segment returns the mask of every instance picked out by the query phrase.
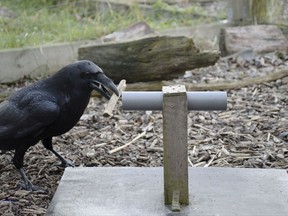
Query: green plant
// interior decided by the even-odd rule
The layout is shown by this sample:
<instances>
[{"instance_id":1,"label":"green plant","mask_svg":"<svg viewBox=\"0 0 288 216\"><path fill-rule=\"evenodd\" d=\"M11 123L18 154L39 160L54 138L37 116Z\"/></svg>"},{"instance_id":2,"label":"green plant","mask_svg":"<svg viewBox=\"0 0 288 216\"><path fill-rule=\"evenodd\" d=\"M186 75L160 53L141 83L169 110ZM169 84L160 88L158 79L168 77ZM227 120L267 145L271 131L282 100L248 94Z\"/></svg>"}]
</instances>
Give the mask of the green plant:
<instances>
[{"instance_id":1,"label":"green plant","mask_svg":"<svg viewBox=\"0 0 288 216\"><path fill-rule=\"evenodd\" d=\"M5 7L10 9L15 13L16 18L9 19L0 17L0 48L8 48L28 46L37 46L45 44L63 42L70 42L80 40L94 39L140 21L146 21L153 29L158 30L180 26L191 26L204 21L199 19L195 19L195 14L203 15L205 12L199 5L195 5L183 8L166 4L164 1L160 0L153 4L150 10L144 10L136 3L129 7L125 6L113 7L109 4L106 9L103 5L99 5L99 2L92 0L78 1L80 0L1 0L0 7Z\"/></svg>"}]
</instances>

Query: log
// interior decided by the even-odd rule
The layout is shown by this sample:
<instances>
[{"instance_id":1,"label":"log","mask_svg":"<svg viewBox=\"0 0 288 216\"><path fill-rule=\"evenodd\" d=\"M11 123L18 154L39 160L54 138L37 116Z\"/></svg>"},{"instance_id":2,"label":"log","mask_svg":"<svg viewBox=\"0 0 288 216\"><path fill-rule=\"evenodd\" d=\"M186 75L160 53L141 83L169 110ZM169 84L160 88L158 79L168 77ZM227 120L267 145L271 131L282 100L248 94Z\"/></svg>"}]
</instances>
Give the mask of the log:
<instances>
[{"instance_id":1,"label":"log","mask_svg":"<svg viewBox=\"0 0 288 216\"><path fill-rule=\"evenodd\" d=\"M256 77L248 77L241 80L220 82L222 81L213 83L197 84L185 84L186 89L190 91L209 91L226 90L237 89L254 85L271 82L288 76L288 68L287 68L272 72L262 76ZM128 84L126 89L129 91L161 91L162 86L176 85L171 81L156 81L154 82L143 82ZM10 92L0 92L0 102L4 100L12 93ZM98 97L101 95L97 92L92 91L92 97Z\"/></svg>"},{"instance_id":2,"label":"log","mask_svg":"<svg viewBox=\"0 0 288 216\"><path fill-rule=\"evenodd\" d=\"M237 89L250 86L259 84L266 83L287 77L288 77L288 68L287 68L272 72L262 76L256 77L248 77L241 80L231 81L219 81L214 83L210 83L200 84L202 83L194 84L185 84L187 90L192 91L209 91L226 90ZM146 91L157 91L161 90L162 86L167 85L173 85L173 82L169 81L164 81L160 82L152 82L142 83L128 84L127 89L128 90L133 91L131 90Z\"/></svg>"},{"instance_id":3,"label":"log","mask_svg":"<svg viewBox=\"0 0 288 216\"><path fill-rule=\"evenodd\" d=\"M202 52L197 48L191 38L180 36L176 37L162 36L153 36L135 40L118 43L111 43L94 45L82 47L78 50L80 60L86 59L94 62L102 68L107 75L116 82L125 79L128 83L148 81L167 80L176 78L180 75L184 74L185 71L196 68L209 66L215 64L219 57L218 51Z\"/></svg>"},{"instance_id":4,"label":"log","mask_svg":"<svg viewBox=\"0 0 288 216\"><path fill-rule=\"evenodd\" d=\"M281 70L269 73L268 72L265 76L253 77L248 77L241 80L239 80L232 82L231 81L211 83L207 84L189 84L188 83L187 88L189 91L193 90L197 91L206 90L223 90L238 89L249 86L265 83L277 80L285 77L288 76L288 68Z\"/></svg>"},{"instance_id":5,"label":"log","mask_svg":"<svg viewBox=\"0 0 288 216\"><path fill-rule=\"evenodd\" d=\"M256 26L232 27L228 27L221 30L219 41L219 45L222 56L230 55L234 53L239 52L243 50L252 49L257 53L266 53L278 51L283 52L288 52L288 41L283 33L277 26L271 25L258 25Z\"/></svg>"}]
</instances>

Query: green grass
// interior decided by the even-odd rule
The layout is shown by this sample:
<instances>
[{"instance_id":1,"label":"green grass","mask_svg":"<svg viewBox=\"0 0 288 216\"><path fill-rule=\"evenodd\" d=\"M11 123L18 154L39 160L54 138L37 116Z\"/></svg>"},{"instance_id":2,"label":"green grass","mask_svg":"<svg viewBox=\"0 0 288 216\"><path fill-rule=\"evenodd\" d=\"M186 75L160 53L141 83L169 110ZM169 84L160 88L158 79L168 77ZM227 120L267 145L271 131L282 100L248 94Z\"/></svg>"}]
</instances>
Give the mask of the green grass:
<instances>
[{"instance_id":1,"label":"green grass","mask_svg":"<svg viewBox=\"0 0 288 216\"><path fill-rule=\"evenodd\" d=\"M33 46L63 42L69 42L90 39L94 39L125 27L140 21L146 21L153 29L158 30L181 26L191 26L204 21L195 19L190 15L194 13L201 14L205 13L201 7L197 6L189 7L184 9L168 5L159 0L152 6L153 10L146 14L140 9L138 5L134 5L129 9L119 9L111 8L101 12L93 0L88 1L64 0L1 0L0 7L5 7L13 11L17 17L12 19L0 18L0 49L9 48ZM169 10L169 15L166 14Z\"/></svg>"}]
</instances>

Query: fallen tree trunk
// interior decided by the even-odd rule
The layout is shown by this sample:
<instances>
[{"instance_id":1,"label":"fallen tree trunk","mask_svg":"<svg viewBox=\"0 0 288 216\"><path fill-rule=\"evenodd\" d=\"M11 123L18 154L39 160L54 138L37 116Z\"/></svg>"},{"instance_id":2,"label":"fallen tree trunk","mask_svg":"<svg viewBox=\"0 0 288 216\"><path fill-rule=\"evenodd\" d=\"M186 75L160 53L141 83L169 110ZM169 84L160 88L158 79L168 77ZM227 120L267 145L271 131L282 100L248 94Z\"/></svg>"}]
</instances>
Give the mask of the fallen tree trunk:
<instances>
[{"instance_id":1,"label":"fallen tree trunk","mask_svg":"<svg viewBox=\"0 0 288 216\"><path fill-rule=\"evenodd\" d=\"M195 45L191 38L184 37L154 36L132 41L119 43L99 44L79 48L79 59L81 60L86 59L94 62L101 67L108 76L116 82L118 82L123 79L126 79L128 83L148 81L167 80L175 78L187 71L195 68L204 67L215 64L219 57L218 51L208 52L201 52Z\"/></svg>"}]
</instances>

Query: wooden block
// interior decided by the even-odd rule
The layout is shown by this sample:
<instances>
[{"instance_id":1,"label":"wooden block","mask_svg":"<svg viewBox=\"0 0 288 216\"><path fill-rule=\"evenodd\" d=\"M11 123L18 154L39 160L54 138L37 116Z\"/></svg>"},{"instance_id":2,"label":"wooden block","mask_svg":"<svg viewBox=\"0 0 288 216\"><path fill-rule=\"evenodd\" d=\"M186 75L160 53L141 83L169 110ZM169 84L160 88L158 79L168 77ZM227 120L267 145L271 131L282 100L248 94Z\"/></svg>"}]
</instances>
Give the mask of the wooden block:
<instances>
[{"instance_id":1,"label":"wooden block","mask_svg":"<svg viewBox=\"0 0 288 216\"><path fill-rule=\"evenodd\" d=\"M172 96L179 95L179 93L183 93L181 94L185 93L183 94L186 95L186 89L185 85L176 85L172 86L163 86L162 89L163 93L168 95L165 96L169 97Z\"/></svg>"},{"instance_id":2,"label":"wooden block","mask_svg":"<svg viewBox=\"0 0 288 216\"><path fill-rule=\"evenodd\" d=\"M188 107L186 91L185 86L171 86L162 88L164 94L163 99L163 133L164 155L164 196L166 205L171 205L173 198L173 191L179 191L180 194L179 199L179 203L185 205L189 205L188 180L188 165L187 158L188 154L187 137L187 121Z\"/></svg>"}]
</instances>

